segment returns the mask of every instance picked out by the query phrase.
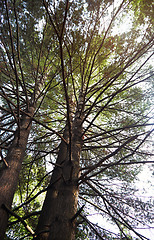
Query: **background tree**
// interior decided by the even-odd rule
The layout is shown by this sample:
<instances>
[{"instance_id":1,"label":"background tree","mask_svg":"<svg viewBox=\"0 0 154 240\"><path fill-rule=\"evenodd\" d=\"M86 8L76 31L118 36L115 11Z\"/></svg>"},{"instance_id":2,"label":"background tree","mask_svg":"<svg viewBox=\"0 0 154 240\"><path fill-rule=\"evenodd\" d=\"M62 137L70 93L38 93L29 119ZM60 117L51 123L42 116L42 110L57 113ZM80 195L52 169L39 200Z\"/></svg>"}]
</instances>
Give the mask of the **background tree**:
<instances>
[{"instance_id":1,"label":"background tree","mask_svg":"<svg viewBox=\"0 0 154 240\"><path fill-rule=\"evenodd\" d=\"M152 154L146 148L146 143L152 133L151 112L150 114L152 69L148 62L152 56L151 50L153 45L151 9L150 0L146 5L144 1L121 1L117 4L112 1L6 1L2 2L2 41L1 48L2 52L1 75L1 158L2 162L0 182L1 186L0 209L0 235L2 239L6 228L8 213L11 213L7 237L13 240L15 236L26 239L76 239L84 239L84 235L88 236L91 228L93 234L101 239L131 239L132 233L141 239L147 239L134 229L139 224L151 221L150 209L151 203L145 203L135 197L133 187L134 181L140 169L141 164L152 162L148 159ZM87 217L88 213L93 207L105 218L114 222L119 229L119 233L104 229L91 223ZM127 18L131 17L131 24L128 29L118 34L114 27ZM13 211L10 210L13 196L18 183L18 188L15 195L13 206ZM43 199L40 194L47 192L41 213L40 211ZM40 217L37 226L37 218L40 213ZM78 225L78 232L74 231ZM23 156L26 148L26 157ZM49 176L52 172L51 181Z\"/></svg>"}]
</instances>

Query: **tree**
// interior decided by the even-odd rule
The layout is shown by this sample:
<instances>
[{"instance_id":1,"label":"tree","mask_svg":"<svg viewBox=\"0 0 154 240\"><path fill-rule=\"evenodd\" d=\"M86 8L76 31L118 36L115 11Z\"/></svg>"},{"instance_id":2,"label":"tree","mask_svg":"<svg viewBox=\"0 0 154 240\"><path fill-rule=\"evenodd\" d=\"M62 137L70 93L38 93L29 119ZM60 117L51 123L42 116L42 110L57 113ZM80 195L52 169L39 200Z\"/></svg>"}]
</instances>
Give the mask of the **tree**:
<instances>
[{"instance_id":1,"label":"tree","mask_svg":"<svg viewBox=\"0 0 154 240\"><path fill-rule=\"evenodd\" d=\"M1 189L0 204L2 207L4 203L9 207L11 206L16 187L17 186L19 173L22 165L23 156L25 151L33 117L35 113L37 100L40 96L40 90L45 78L44 74L41 75L40 69L40 55L44 53L44 56L42 68L46 69L47 60L43 48L43 39L40 46L37 46L39 36L36 35L36 31L33 32L36 24L32 16L25 17L22 21L24 11L18 16L17 11L21 11L21 7L24 7L24 2L16 8L16 2L10 3L6 1L2 3L2 12L6 13L1 18L3 27L2 32L2 61L1 68L2 66L1 83L1 94L3 103L1 107L2 114L1 119L1 128L2 132L1 136L2 140L1 145L1 149L7 152L6 161L1 152L2 159L4 164L1 169L1 174L0 189ZM7 212L1 207L0 212L0 227L3 235L7 225ZM31 42L27 41L29 36L31 40L36 46L35 50L30 46ZM27 24L23 30L21 28L20 23ZM32 32L30 36L28 27L30 26ZM11 25L11 21L14 21L15 27ZM35 52L38 48L39 55ZM20 57L22 53L24 57ZM30 64L26 63L30 60ZM20 36L20 29L22 31ZM7 131L9 134L5 135ZM4 105L7 105L5 109ZM4 126L7 126L6 130ZM30 25L28 24L30 20Z\"/></svg>"},{"instance_id":2,"label":"tree","mask_svg":"<svg viewBox=\"0 0 154 240\"><path fill-rule=\"evenodd\" d=\"M150 86L153 73L151 67L148 63L152 56L151 51L153 43L151 15L145 9L150 9L149 0L147 5L142 1L122 1L116 4L112 1L38 1L21 0L23 1L2 1L2 35L1 49L2 53L0 94L2 103L1 110L1 157L2 163L0 179L1 194L0 199L0 236L2 240L7 226L8 212L12 215L10 225L11 229L8 233L12 240L13 224L17 224L22 230L25 239L25 233L19 222L28 230L34 239L75 239L75 235L80 239L80 233L84 238L84 230L80 232L81 224L87 229L91 228L95 235L102 239L131 239L132 232L141 239L147 239L135 230L135 226L146 220L151 222L150 208L152 203L145 203L134 197L133 182L139 170L139 166L145 163L152 163L147 158L153 155L146 148L146 143L153 131L151 122L150 103ZM120 235L99 227L91 223L86 216L88 203L106 217L116 223L119 230ZM115 33L115 26L128 16L132 19L130 28L119 34ZM43 191L47 193L40 213L41 198L37 200ZM49 162L52 166L52 175L50 181L47 166ZM120 181L120 187L111 188L112 184ZM10 210L16 188L14 208ZM25 218L35 230L35 232L28 227ZM75 231L77 224L79 233ZM40 214L37 226L37 216ZM129 212L133 212L133 217ZM27 239L31 239L28 234Z\"/></svg>"}]
</instances>

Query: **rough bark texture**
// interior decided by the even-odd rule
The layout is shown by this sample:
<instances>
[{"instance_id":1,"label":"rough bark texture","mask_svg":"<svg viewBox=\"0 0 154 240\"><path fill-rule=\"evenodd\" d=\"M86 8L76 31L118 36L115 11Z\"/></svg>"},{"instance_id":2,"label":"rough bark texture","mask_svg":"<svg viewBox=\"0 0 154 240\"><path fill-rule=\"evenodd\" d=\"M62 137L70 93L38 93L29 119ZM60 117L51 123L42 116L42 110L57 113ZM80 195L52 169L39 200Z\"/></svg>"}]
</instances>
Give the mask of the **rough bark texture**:
<instances>
[{"instance_id":1,"label":"rough bark texture","mask_svg":"<svg viewBox=\"0 0 154 240\"><path fill-rule=\"evenodd\" d=\"M41 215L39 221L36 233L37 235L36 240L75 240L75 221L70 221L77 212L78 192L78 187L77 182L79 171L79 164L82 141L81 136L82 132L81 119L80 113L75 119L72 125L72 140L70 146L63 142L62 141L59 147L59 154L56 163L62 167L56 167L54 170L44 203ZM68 127L66 127L64 134L64 138L68 141L69 137ZM71 147L71 152L69 148L69 147ZM70 152L71 154L71 160L70 157Z\"/></svg>"},{"instance_id":2,"label":"rough bark texture","mask_svg":"<svg viewBox=\"0 0 154 240\"><path fill-rule=\"evenodd\" d=\"M17 130L15 134L14 139L11 146L10 146L6 160L9 166L10 167L2 166L4 167L0 169L0 240L4 239L5 232L7 227L8 215L8 213L3 208L3 204L10 208L12 203L14 194L18 183L18 179L20 171L22 166L22 162L24 155L27 143L30 130L31 126L31 118L28 116L24 115L21 121L20 126L20 138L19 135L19 127ZM34 112L34 107L30 107L29 112L28 112L30 116L32 116Z\"/></svg>"}]
</instances>

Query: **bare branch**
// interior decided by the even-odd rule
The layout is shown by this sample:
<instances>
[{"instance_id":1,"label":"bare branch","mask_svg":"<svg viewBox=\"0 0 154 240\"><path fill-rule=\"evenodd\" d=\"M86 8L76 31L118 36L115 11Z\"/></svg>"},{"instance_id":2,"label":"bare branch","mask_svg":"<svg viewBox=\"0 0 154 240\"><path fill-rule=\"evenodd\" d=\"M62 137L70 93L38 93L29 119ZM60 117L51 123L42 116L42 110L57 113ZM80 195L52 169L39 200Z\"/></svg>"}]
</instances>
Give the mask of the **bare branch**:
<instances>
[{"instance_id":1,"label":"bare branch","mask_svg":"<svg viewBox=\"0 0 154 240\"><path fill-rule=\"evenodd\" d=\"M35 233L34 232L30 227L30 226L27 225L23 218L18 215L11 210L4 204L2 206L3 210L4 209L10 214L17 218L23 225L26 229L29 233L30 231L30 233L33 237Z\"/></svg>"}]
</instances>

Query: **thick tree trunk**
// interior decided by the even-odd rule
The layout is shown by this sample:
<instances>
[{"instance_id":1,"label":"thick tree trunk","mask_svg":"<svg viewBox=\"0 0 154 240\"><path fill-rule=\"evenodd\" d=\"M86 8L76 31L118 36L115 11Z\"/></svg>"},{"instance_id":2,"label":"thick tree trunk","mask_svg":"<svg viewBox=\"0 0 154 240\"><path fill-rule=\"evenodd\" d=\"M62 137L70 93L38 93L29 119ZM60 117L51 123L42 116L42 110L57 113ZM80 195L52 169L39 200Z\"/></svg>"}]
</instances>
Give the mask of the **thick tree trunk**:
<instances>
[{"instance_id":1,"label":"thick tree trunk","mask_svg":"<svg viewBox=\"0 0 154 240\"><path fill-rule=\"evenodd\" d=\"M12 203L14 194L18 183L18 179L20 171L22 166L22 162L24 155L28 139L29 134L31 127L31 120L30 116L33 116L34 111L34 107L30 107L29 112L29 116L24 115L21 121L20 128L20 138L19 135L19 130L18 128L15 134L14 139L11 146L10 146L6 160L9 166L7 167L3 167L0 171L0 240L4 239L5 232L7 227L8 218L8 214L4 208L3 209L3 205L5 205L10 208Z\"/></svg>"},{"instance_id":2,"label":"thick tree trunk","mask_svg":"<svg viewBox=\"0 0 154 240\"><path fill-rule=\"evenodd\" d=\"M61 166L56 166L53 173L51 180L44 203L42 211L37 228L36 233L37 237L35 238L38 240L75 240L75 220L73 221L71 220L77 212L78 192L78 186L77 182L79 171L79 165L80 155L82 144L81 133L82 135L81 117L79 116L75 118L72 127L72 131L71 152L67 143L61 142L59 149L59 154L56 163ZM69 139L68 127L66 127L64 134L64 138L68 141ZM70 151L72 156L70 158Z\"/></svg>"}]
</instances>

